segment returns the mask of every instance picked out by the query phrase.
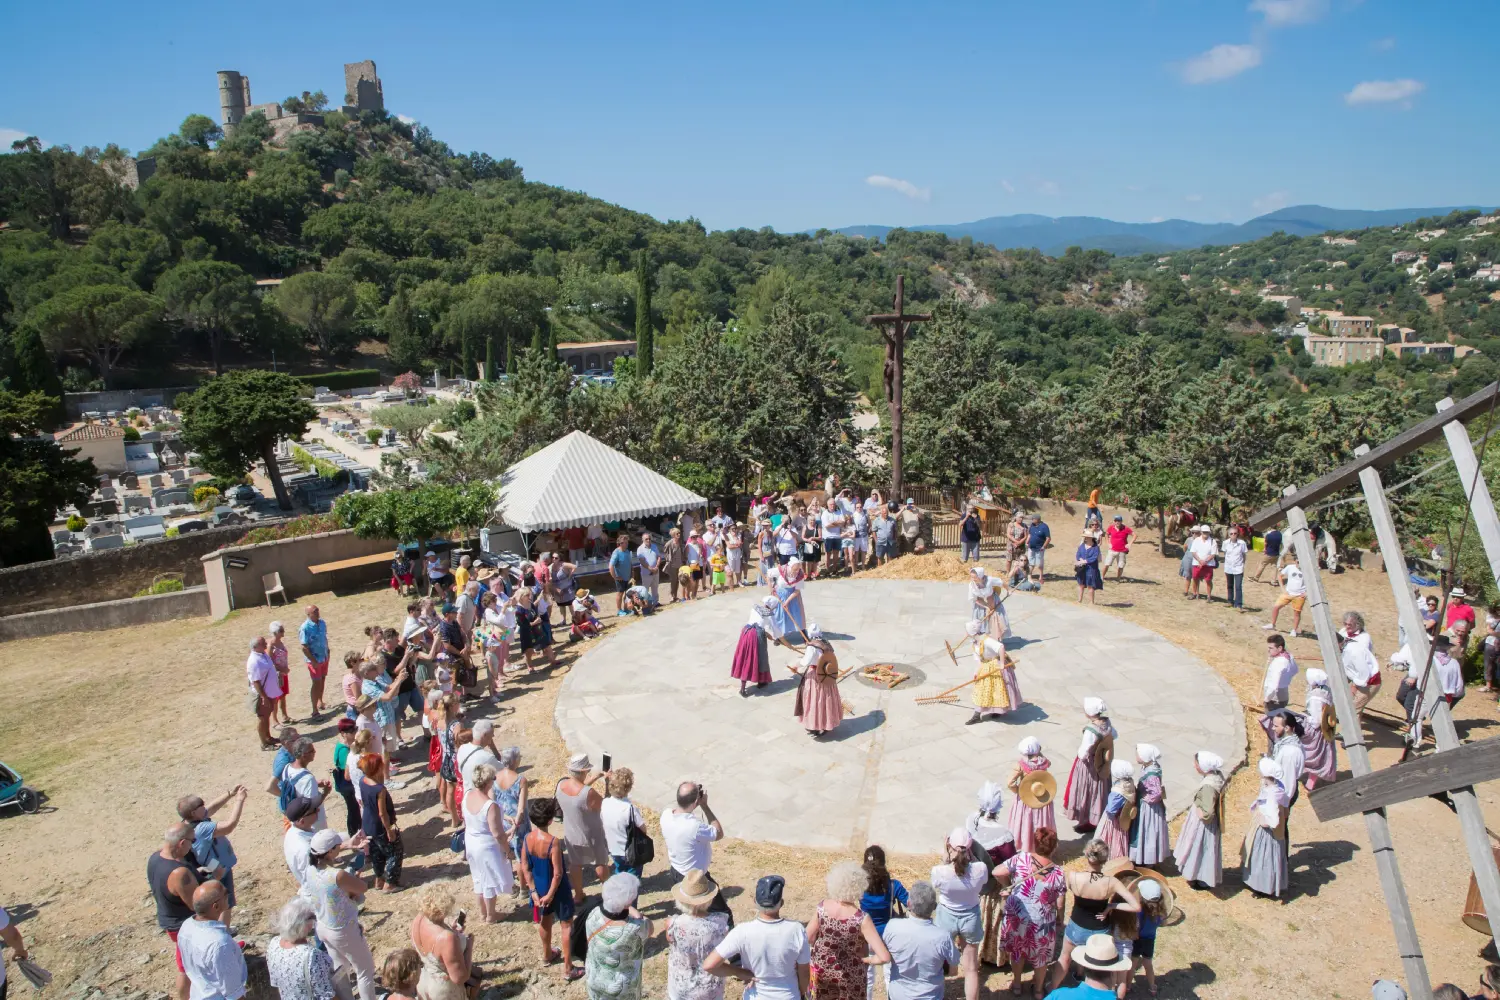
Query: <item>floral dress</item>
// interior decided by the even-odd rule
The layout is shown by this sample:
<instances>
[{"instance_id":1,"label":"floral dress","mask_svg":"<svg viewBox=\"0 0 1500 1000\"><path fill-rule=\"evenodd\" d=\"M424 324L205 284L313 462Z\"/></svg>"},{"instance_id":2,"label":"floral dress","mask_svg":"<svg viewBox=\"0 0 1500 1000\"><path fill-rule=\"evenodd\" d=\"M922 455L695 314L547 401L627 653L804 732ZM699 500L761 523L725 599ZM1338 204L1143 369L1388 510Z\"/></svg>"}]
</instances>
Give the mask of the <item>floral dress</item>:
<instances>
[{"instance_id":1,"label":"floral dress","mask_svg":"<svg viewBox=\"0 0 1500 1000\"><path fill-rule=\"evenodd\" d=\"M1013 962L1023 961L1035 968L1042 968L1051 962L1056 942L1057 928L1056 914L1058 901L1066 894L1066 877L1062 868L1054 864L1039 869L1035 855L1020 852L1004 863L1011 876L1012 890L1006 901L1001 936L1003 948Z\"/></svg>"},{"instance_id":2,"label":"floral dress","mask_svg":"<svg viewBox=\"0 0 1500 1000\"><path fill-rule=\"evenodd\" d=\"M669 949L666 997L670 1000L723 1000L725 979L701 971L702 963L728 933L728 916L722 913L710 913L704 916L680 915L671 918L666 934Z\"/></svg>"},{"instance_id":3,"label":"floral dress","mask_svg":"<svg viewBox=\"0 0 1500 1000\"><path fill-rule=\"evenodd\" d=\"M289 948L282 945L280 939L272 937L265 943L265 960L269 980L278 990L282 1000L332 1000L335 995L332 976L332 963L327 953L305 942Z\"/></svg>"},{"instance_id":4,"label":"floral dress","mask_svg":"<svg viewBox=\"0 0 1500 1000\"><path fill-rule=\"evenodd\" d=\"M864 959L868 952L868 946L861 932L862 923L866 916L862 911L850 918L831 918L820 903L817 909L820 928L818 938L811 946L811 994L814 1000L866 1000L866 980Z\"/></svg>"}]
</instances>

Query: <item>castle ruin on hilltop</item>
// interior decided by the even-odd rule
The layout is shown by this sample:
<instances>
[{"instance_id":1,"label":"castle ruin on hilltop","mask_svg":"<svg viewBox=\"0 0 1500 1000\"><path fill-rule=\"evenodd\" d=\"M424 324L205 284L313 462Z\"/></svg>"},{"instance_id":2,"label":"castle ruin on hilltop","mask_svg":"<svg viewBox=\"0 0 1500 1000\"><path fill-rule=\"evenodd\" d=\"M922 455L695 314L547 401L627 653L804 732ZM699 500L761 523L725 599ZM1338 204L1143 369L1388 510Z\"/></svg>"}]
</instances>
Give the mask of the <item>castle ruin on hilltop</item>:
<instances>
[{"instance_id":1,"label":"castle ruin on hilltop","mask_svg":"<svg viewBox=\"0 0 1500 1000\"><path fill-rule=\"evenodd\" d=\"M282 143L291 133L322 124L323 114L303 111L287 112L280 102L253 104L249 77L235 70L220 70L218 76L222 125L227 133L247 115L257 111L262 112L273 129L274 141ZM373 59L344 64L345 91L344 102L339 111L355 117L362 111L384 111L383 90Z\"/></svg>"}]
</instances>

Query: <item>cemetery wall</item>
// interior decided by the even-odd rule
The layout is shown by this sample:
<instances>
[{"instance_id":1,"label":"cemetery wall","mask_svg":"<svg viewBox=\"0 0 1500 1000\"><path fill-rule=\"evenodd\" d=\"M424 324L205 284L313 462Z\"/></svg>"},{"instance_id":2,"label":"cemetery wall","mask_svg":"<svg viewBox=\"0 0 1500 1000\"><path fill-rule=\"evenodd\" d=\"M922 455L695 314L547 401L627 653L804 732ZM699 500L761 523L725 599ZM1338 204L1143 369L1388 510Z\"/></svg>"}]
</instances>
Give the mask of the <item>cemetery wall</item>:
<instances>
[{"instance_id":1,"label":"cemetery wall","mask_svg":"<svg viewBox=\"0 0 1500 1000\"><path fill-rule=\"evenodd\" d=\"M195 391L197 387L188 386L130 390L126 389L94 392L64 393L64 406L69 419L75 421L82 419L82 412L93 412L124 411L133 407L144 409L150 406L172 406L178 395Z\"/></svg>"},{"instance_id":2,"label":"cemetery wall","mask_svg":"<svg viewBox=\"0 0 1500 1000\"><path fill-rule=\"evenodd\" d=\"M206 616L209 611L209 597L207 587L198 586L179 592L88 604L79 606L39 611L0 618L0 642L71 632L105 630L179 619Z\"/></svg>"},{"instance_id":3,"label":"cemetery wall","mask_svg":"<svg viewBox=\"0 0 1500 1000\"><path fill-rule=\"evenodd\" d=\"M181 573L186 587L195 587L204 583L203 555L242 537L250 529L244 524L194 532L184 535L48 561L0 568L0 608L10 615L134 597L137 592L150 586L159 573Z\"/></svg>"}]
</instances>

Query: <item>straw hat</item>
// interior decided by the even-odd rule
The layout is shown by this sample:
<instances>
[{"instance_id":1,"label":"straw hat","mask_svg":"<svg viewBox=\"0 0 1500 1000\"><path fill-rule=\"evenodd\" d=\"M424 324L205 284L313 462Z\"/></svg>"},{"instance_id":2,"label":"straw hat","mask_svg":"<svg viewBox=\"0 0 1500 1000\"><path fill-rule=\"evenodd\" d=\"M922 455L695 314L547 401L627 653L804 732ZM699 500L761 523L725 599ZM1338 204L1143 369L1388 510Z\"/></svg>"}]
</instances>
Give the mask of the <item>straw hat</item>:
<instances>
[{"instance_id":1,"label":"straw hat","mask_svg":"<svg viewBox=\"0 0 1500 1000\"><path fill-rule=\"evenodd\" d=\"M575 596L579 599L586 599L590 596L590 592L589 588L582 588L577 591Z\"/></svg>"},{"instance_id":2,"label":"straw hat","mask_svg":"<svg viewBox=\"0 0 1500 1000\"><path fill-rule=\"evenodd\" d=\"M1057 789L1056 779L1047 770L1037 770L1024 775L1021 779L1017 792L1018 797L1027 807L1040 809L1050 804L1055 800Z\"/></svg>"},{"instance_id":3,"label":"straw hat","mask_svg":"<svg viewBox=\"0 0 1500 1000\"><path fill-rule=\"evenodd\" d=\"M1175 897L1165 877L1150 868L1142 868L1132 871L1128 876L1119 876L1123 884L1133 892L1139 893L1137 886L1143 883L1153 883L1159 887L1165 916L1170 916L1175 908Z\"/></svg>"},{"instance_id":4,"label":"straw hat","mask_svg":"<svg viewBox=\"0 0 1500 1000\"><path fill-rule=\"evenodd\" d=\"M1133 867L1133 861L1127 856L1120 856L1108 860L1101 868L1103 874L1124 880L1127 874L1133 877L1139 875Z\"/></svg>"},{"instance_id":5,"label":"straw hat","mask_svg":"<svg viewBox=\"0 0 1500 1000\"><path fill-rule=\"evenodd\" d=\"M693 868L674 889L674 897L685 906L694 907L703 905L712 901L719 890L719 886L703 871Z\"/></svg>"},{"instance_id":6,"label":"straw hat","mask_svg":"<svg viewBox=\"0 0 1500 1000\"><path fill-rule=\"evenodd\" d=\"M1121 956L1111 934L1091 934L1082 948L1075 948L1072 953L1072 963L1094 971L1105 972L1122 971L1131 967L1132 961L1129 956Z\"/></svg>"}]
</instances>

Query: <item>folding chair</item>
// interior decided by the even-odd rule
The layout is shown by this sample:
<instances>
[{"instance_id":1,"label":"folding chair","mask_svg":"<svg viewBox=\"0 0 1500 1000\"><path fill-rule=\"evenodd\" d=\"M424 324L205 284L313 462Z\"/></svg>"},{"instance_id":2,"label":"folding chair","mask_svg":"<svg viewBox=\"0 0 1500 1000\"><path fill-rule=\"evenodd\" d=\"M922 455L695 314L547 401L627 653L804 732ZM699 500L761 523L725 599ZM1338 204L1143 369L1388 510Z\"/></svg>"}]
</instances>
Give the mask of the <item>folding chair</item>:
<instances>
[{"instance_id":1,"label":"folding chair","mask_svg":"<svg viewBox=\"0 0 1500 1000\"><path fill-rule=\"evenodd\" d=\"M279 575L279 571L268 574L263 574L261 578L268 606L272 603L272 596L279 594L284 605L289 604L289 599Z\"/></svg>"}]
</instances>

